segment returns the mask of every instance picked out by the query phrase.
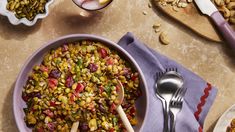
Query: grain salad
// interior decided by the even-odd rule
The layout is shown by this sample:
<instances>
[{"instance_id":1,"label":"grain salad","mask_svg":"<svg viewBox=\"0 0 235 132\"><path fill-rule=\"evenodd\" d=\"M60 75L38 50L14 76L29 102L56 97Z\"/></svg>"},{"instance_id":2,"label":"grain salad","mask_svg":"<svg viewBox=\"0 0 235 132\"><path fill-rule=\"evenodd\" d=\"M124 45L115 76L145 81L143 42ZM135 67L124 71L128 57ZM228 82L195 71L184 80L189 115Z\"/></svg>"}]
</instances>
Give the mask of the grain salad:
<instances>
[{"instance_id":1,"label":"grain salad","mask_svg":"<svg viewBox=\"0 0 235 132\"><path fill-rule=\"evenodd\" d=\"M101 43L87 40L65 44L57 48L52 50L44 56L42 63L34 66L23 89L22 98L26 103L27 108L24 108L25 116L25 122L27 126L32 128L32 131L38 132L55 131L70 131L71 127L74 122L79 122L79 131L82 132L92 131L103 132L121 132L126 131L122 122L115 110L118 104L117 93L120 89L118 82L119 80L122 84L125 92L124 99L122 106L126 114L132 125L136 125L137 123L135 101L141 94L139 87L139 74L132 68L128 62L120 57L117 52L108 48Z\"/></svg>"},{"instance_id":2,"label":"grain salad","mask_svg":"<svg viewBox=\"0 0 235 132\"><path fill-rule=\"evenodd\" d=\"M235 118L233 120L232 118L232 122L231 120L229 127L228 125L226 132L235 132Z\"/></svg>"}]
</instances>

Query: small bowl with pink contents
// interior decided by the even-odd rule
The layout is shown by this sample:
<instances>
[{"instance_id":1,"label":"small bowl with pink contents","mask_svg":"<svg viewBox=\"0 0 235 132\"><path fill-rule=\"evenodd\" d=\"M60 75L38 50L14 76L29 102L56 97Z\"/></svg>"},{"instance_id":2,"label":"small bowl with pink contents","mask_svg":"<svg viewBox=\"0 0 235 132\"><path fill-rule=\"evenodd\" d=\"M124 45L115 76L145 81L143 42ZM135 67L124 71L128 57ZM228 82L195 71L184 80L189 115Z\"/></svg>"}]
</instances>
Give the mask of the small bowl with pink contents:
<instances>
[{"instance_id":1,"label":"small bowl with pink contents","mask_svg":"<svg viewBox=\"0 0 235 132\"><path fill-rule=\"evenodd\" d=\"M109 6L113 1L114 0L73 0L73 1L76 5L84 10L89 11L96 11L101 10Z\"/></svg>"}]
</instances>

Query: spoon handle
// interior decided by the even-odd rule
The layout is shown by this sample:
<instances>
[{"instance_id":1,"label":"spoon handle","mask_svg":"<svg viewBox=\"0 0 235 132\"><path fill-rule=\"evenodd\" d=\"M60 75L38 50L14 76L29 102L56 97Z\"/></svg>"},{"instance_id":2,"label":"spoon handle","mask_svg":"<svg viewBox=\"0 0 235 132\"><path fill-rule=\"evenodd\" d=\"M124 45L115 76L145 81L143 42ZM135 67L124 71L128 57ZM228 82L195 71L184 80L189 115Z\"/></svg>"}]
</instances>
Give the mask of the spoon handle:
<instances>
[{"instance_id":1,"label":"spoon handle","mask_svg":"<svg viewBox=\"0 0 235 132\"><path fill-rule=\"evenodd\" d=\"M78 130L79 125L79 121L75 122L74 122L70 131L71 132L77 132Z\"/></svg>"},{"instance_id":2,"label":"spoon handle","mask_svg":"<svg viewBox=\"0 0 235 132\"><path fill-rule=\"evenodd\" d=\"M162 103L163 103L164 119L164 127L163 132L168 132L168 116L169 110L169 106L167 102L167 101L164 100Z\"/></svg>"},{"instance_id":3,"label":"spoon handle","mask_svg":"<svg viewBox=\"0 0 235 132\"><path fill-rule=\"evenodd\" d=\"M173 114L173 112L171 112L171 128L170 132L175 132L176 119L176 115Z\"/></svg>"},{"instance_id":4,"label":"spoon handle","mask_svg":"<svg viewBox=\"0 0 235 132\"><path fill-rule=\"evenodd\" d=\"M123 110L122 106L120 104L116 109L124 125L128 132L134 132L134 130L131 125L124 111Z\"/></svg>"}]
</instances>

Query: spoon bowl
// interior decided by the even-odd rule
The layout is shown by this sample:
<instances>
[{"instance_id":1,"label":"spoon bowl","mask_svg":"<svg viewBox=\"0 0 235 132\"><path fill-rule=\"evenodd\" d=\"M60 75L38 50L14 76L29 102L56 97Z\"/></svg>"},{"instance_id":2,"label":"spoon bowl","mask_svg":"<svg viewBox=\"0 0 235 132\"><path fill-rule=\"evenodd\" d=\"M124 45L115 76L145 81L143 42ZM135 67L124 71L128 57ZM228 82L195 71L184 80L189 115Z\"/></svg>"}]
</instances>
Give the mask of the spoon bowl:
<instances>
[{"instance_id":1,"label":"spoon bowl","mask_svg":"<svg viewBox=\"0 0 235 132\"><path fill-rule=\"evenodd\" d=\"M118 113L124 125L128 132L134 132L134 130L129 121L121 105L123 101L124 97L124 89L122 84L118 79L118 84L120 88L117 92L118 92L118 103L119 103L116 109L116 110Z\"/></svg>"},{"instance_id":2,"label":"spoon bowl","mask_svg":"<svg viewBox=\"0 0 235 132\"><path fill-rule=\"evenodd\" d=\"M157 84L157 86L156 90L159 95L160 96L167 100L170 100L176 91L180 88L182 88L183 84L183 78L178 72L172 71L168 71L170 72L167 72L158 80L156 86Z\"/></svg>"}]
</instances>

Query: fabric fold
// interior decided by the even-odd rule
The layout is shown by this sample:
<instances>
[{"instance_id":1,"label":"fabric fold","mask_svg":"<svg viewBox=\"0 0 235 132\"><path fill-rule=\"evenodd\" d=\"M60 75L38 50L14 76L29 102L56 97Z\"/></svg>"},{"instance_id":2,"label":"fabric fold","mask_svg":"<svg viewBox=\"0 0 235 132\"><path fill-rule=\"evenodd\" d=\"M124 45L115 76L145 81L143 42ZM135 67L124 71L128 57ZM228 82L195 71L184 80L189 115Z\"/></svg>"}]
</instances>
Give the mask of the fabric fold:
<instances>
[{"instance_id":1,"label":"fabric fold","mask_svg":"<svg viewBox=\"0 0 235 132\"><path fill-rule=\"evenodd\" d=\"M182 111L177 115L176 131L185 132L197 132L202 130L205 118L215 98L217 93L217 89L197 75L183 67L183 66L151 49L141 42L131 33L128 33L122 37L118 43L121 47L127 51L135 60L142 70L143 73L147 82L149 94L149 104L148 102L149 107L144 124L143 132L161 132L163 129L163 114L162 105L159 99L155 95L154 89L154 85L156 80L156 76L155 76L157 72L165 71L166 68L177 68L179 72L184 78L184 87L188 88L187 92L185 95L185 102Z\"/></svg>"}]
</instances>

